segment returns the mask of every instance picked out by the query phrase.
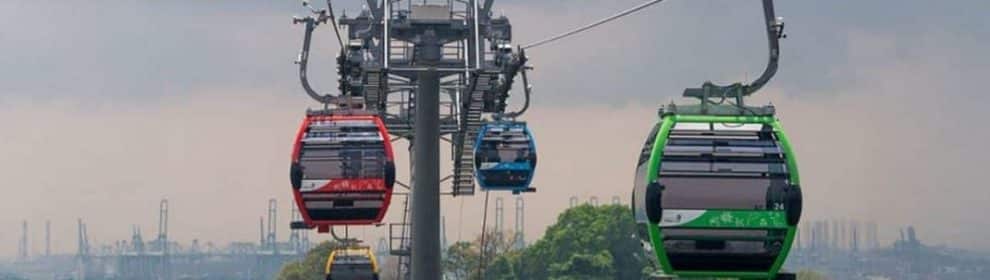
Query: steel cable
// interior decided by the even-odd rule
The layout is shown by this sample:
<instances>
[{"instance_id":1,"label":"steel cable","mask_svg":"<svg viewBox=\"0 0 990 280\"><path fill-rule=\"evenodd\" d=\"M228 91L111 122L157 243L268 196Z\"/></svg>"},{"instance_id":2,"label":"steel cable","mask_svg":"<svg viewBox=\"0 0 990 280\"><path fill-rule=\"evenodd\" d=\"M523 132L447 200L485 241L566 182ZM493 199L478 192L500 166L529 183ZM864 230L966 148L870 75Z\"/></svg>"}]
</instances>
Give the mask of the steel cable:
<instances>
[{"instance_id":1,"label":"steel cable","mask_svg":"<svg viewBox=\"0 0 990 280\"><path fill-rule=\"evenodd\" d=\"M565 38L593 28L608 22L618 19L663 1L664 0L650 0L641 4L626 10L622 11L617 14L567 32L532 43L521 47L524 49L528 49L533 48Z\"/></svg>"},{"instance_id":2,"label":"steel cable","mask_svg":"<svg viewBox=\"0 0 990 280\"><path fill-rule=\"evenodd\" d=\"M340 47L342 53L344 50L344 46L336 20L332 5L332 1L331 0L327 0L328 10L329 17Z\"/></svg>"}]
</instances>

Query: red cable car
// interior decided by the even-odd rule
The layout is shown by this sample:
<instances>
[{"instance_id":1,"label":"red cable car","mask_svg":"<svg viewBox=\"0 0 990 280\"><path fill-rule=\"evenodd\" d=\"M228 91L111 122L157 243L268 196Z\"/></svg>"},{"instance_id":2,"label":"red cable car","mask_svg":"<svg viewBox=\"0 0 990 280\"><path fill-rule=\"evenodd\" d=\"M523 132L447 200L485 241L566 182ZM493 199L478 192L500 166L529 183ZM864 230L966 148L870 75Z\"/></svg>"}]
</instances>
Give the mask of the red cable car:
<instances>
[{"instance_id":1,"label":"red cable car","mask_svg":"<svg viewBox=\"0 0 990 280\"><path fill-rule=\"evenodd\" d=\"M290 171L290 178L295 199L306 227L317 227L320 232L325 232L333 225L363 225L380 223L388 209L395 180L395 170L393 153L390 138L384 123L377 115L342 115L308 114L301 126L295 140Z\"/></svg>"}]
</instances>

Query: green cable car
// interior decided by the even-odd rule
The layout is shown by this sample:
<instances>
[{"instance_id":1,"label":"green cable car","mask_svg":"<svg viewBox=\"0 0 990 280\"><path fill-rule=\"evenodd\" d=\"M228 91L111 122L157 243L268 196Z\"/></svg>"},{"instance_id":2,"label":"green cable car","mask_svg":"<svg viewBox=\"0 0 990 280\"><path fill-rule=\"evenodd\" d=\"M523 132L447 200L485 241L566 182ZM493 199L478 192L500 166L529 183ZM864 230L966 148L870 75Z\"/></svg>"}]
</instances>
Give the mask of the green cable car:
<instances>
[{"instance_id":1,"label":"green cable car","mask_svg":"<svg viewBox=\"0 0 990 280\"><path fill-rule=\"evenodd\" d=\"M640 236L647 245L647 250L654 254L664 275L682 278L792 279L795 275L779 273L794 240L802 208L802 197L796 159L792 148L771 105L754 107L744 105L744 98L759 90L776 73L779 50L778 39L783 37L783 24L774 15L772 0L763 0L771 60L762 76L748 85L738 83L722 87L708 82L701 87L684 90L684 96L701 100L697 105L669 105L659 110L660 119L648 136L639 156L632 199L632 205Z\"/></svg>"},{"instance_id":2,"label":"green cable car","mask_svg":"<svg viewBox=\"0 0 990 280\"><path fill-rule=\"evenodd\" d=\"M802 204L800 181L792 149L777 119L771 114L742 116L663 112L659 123L647 139L637 169L636 186L633 196L636 218L640 225L640 236L647 240L665 273L682 277L734 277L750 279L775 279L787 255L794 238Z\"/></svg>"}]
</instances>

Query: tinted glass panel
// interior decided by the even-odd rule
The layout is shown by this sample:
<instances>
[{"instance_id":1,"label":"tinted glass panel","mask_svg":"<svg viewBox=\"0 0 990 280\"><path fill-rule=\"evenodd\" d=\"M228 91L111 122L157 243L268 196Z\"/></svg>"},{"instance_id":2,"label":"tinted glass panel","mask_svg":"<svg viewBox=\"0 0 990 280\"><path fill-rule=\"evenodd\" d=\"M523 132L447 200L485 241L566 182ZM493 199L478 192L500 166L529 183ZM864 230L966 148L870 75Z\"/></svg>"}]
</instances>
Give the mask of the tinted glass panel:
<instances>
[{"instance_id":1,"label":"tinted glass panel","mask_svg":"<svg viewBox=\"0 0 990 280\"><path fill-rule=\"evenodd\" d=\"M749 210L766 209L766 194L770 184L770 179L729 178L676 177L672 178L661 178L660 183L665 186L662 204L664 208L675 209L740 209Z\"/></svg>"},{"instance_id":2,"label":"tinted glass panel","mask_svg":"<svg viewBox=\"0 0 990 280\"><path fill-rule=\"evenodd\" d=\"M347 121L315 121L311 123L302 140L303 144L300 153L300 163L303 168L304 179L339 179L362 178L379 178L384 176L384 167L387 160L384 139L374 122L369 120L365 121L349 120Z\"/></svg>"},{"instance_id":3,"label":"tinted glass panel","mask_svg":"<svg viewBox=\"0 0 990 280\"><path fill-rule=\"evenodd\" d=\"M508 163L521 163L531 161L535 156L535 151L533 151L531 144L532 139L522 124L491 124L484 132L479 143L476 157L479 162Z\"/></svg>"}]
</instances>

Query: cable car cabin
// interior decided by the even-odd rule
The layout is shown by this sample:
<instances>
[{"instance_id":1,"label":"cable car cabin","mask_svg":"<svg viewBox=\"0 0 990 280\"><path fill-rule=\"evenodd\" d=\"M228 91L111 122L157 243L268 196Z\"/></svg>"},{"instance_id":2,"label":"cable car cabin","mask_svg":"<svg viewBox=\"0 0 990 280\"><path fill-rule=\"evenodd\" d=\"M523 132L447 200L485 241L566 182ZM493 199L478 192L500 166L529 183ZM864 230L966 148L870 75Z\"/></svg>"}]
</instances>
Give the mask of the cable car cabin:
<instances>
[{"instance_id":1,"label":"cable car cabin","mask_svg":"<svg viewBox=\"0 0 990 280\"><path fill-rule=\"evenodd\" d=\"M325 265L325 275L327 280L379 280L379 269L376 257L370 249L364 248L359 249L337 249L332 251Z\"/></svg>"},{"instance_id":2,"label":"cable car cabin","mask_svg":"<svg viewBox=\"0 0 990 280\"><path fill-rule=\"evenodd\" d=\"M304 120L297 135L292 157L290 176L296 202L307 227L318 227L322 233L332 225L359 225L380 223L389 207L395 176L394 158L390 140L386 128L380 118L374 115L308 115Z\"/></svg>"},{"instance_id":3,"label":"cable car cabin","mask_svg":"<svg viewBox=\"0 0 990 280\"><path fill-rule=\"evenodd\" d=\"M795 158L781 126L773 115L716 116L712 115L682 115L665 113L648 137L638 161L633 196L633 207L640 237L651 246L665 274L681 277L726 277L746 279L776 279L794 239L802 204Z\"/></svg>"},{"instance_id":4,"label":"cable car cabin","mask_svg":"<svg viewBox=\"0 0 990 280\"><path fill-rule=\"evenodd\" d=\"M537 157L534 140L525 122L495 122L486 124L480 129L475 145L475 174L482 189L489 190L504 190L511 191L515 194L522 192L528 192L536 190L530 187L535 170Z\"/></svg>"}]
</instances>

